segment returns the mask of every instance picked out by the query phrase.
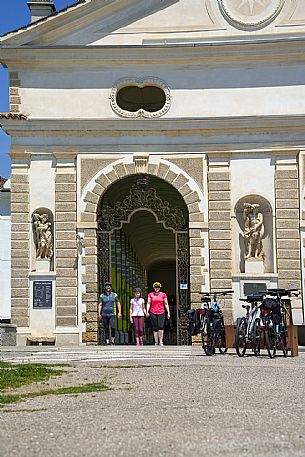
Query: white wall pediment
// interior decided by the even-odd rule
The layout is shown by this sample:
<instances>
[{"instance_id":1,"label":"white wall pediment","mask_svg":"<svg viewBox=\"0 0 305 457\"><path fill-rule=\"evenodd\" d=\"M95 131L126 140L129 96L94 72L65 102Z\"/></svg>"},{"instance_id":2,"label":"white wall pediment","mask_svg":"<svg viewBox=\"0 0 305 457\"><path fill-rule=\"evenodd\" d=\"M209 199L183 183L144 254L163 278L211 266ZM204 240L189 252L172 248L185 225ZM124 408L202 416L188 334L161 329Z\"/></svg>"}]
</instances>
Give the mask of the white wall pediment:
<instances>
[{"instance_id":1,"label":"white wall pediment","mask_svg":"<svg viewBox=\"0 0 305 457\"><path fill-rule=\"evenodd\" d=\"M122 45L167 44L200 42L206 40L251 35L275 35L293 32L299 34L305 32L305 17L304 0L126 0L122 1L116 0L84 0L83 2L41 22L34 23L13 33L5 35L0 40L3 44L58 46Z\"/></svg>"}]
</instances>

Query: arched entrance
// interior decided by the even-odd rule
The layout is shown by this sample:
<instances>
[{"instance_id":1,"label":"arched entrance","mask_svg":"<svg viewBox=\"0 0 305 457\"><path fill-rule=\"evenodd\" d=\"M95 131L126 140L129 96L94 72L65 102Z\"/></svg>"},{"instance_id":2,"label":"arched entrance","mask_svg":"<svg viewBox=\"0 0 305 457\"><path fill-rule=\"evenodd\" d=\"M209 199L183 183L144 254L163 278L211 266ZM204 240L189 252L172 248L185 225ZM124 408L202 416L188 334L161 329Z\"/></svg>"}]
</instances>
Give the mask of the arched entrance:
<instances>
[{"instance_id":1,"label":"arched entrance","mask_svg":"<svg viewBox=\"0 0 305 457\"><path fill-rule=\"evenodd\" d=\"M134 286L140 286L146 295L152 288L152 283L157 280L163 284L163 289L168 294L172 317L170 325L167 329L165 340L168 344L190 344L185 313L190 306L189 293L189 260L188 209L180 193L172 186L163 180L154 176L142 175L137 174L121 179L108 188L100 200L97 210L97 233L99 284L102 284L110 278L116 291L120 297L123 307L123 319L118 324L118 336L120 344L130 342L131 338L129 319L129 302Z\"/></svg>"}]
</instances>

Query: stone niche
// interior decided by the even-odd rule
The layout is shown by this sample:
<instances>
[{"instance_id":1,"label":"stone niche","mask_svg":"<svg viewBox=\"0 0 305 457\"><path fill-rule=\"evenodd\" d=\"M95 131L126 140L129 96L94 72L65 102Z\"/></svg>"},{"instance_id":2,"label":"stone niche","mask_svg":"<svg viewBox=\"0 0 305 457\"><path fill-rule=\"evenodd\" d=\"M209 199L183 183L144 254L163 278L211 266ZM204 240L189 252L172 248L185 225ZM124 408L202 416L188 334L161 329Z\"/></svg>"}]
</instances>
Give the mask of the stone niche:
<instances>
[{"instance_id":1,"label":"stone niche","mask_svg":"<svg viewBox=\"0 0 305 457\"><path fill-rule=\"evenodd\" d=\"M32 236L32 244L31 267L31 271L43 274L54 271L54 217L52 211L46 208L42 207L37 209L31 214Z\"/></svg>"},{"instance_id":2,"label":"stone niche","mask_svg":"<svg viewBox=\"0 0 305 457\"><path fill-rule=\"evenodd\" d=\"M234 240L235 248L235 271L241 273L246 273L252 275L260 275L274 272L274 250L273 219L272 209L271 205L267 199L259 195L247 195L240 199L236 204L234 212L235 214ZM249 233L249 218L253 217L253 214L248 215L254 207L257 213L256 217L262 221L261 233L257 233L257 239L262 241L253 241L253 248L249 243L249 237L246 239L245 232ZM254 248L260 246L256 249Z\"/></svg>"}]
</instances>

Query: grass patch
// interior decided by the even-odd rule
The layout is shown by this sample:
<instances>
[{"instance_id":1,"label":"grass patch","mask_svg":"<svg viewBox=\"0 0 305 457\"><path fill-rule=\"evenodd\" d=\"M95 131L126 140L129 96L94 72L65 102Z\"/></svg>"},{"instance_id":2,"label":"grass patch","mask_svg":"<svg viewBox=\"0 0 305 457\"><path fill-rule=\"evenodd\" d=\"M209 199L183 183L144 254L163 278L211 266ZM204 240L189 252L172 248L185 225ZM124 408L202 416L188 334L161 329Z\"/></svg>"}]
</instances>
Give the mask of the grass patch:
<instances>
[{"instance_id":1,"label":"grass patch","mask_svg":"<svg viewBox=\"0 0 305 457\"><path fill-rule=\"evenodd\" d=\"M0 391L4 391L10 388L17 388L21 386L26 384L30 384L34 382L46 381L51 377L57 376L61 376L65 371L61 369L54 369L54 367L59 367L59 365L33 364L16 364L16 365L6 362L0 361Z\"/></svg>"},{"instance_id":2,"label":"grass patch","mask_svg":"<svg viewBox=\"0 0 305 457\"><path fill-rule=\"evenodd\" d=\"M0 407L5 405L19 402L29 398L33 398L37 397L53 395L76 395L86 393L90 393L103 391L110 390L106 383L102 381L103 382L86 384L78 386L72 386L55 389L32 392L25 394L14 394L0 395Z\"/></svg>"}]
</instances>

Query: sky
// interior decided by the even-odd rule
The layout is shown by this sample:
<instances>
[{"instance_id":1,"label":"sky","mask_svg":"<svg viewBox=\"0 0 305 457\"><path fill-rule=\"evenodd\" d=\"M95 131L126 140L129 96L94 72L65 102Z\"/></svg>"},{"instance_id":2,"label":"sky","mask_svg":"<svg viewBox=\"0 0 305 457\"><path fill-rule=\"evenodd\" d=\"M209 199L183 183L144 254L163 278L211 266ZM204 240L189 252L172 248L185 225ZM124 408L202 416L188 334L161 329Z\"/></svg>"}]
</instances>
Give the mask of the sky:
<instances>
[{"instance_id":1,"label":"sky","mask_svg":"<svg viewBox=\"0 0 305 457\"><path fill-rule=\"evenodd\" d=\"M27 5L27 0L0 0L0 36L10 31L15 30L31 22L30 16L30 12ZM10 150L10 139L0 127L0 176L7 178L10 176L11 170L11 163L9 154ZM8 70L3 68L0 63L0 112L7 112L9 109L9 105ZM56 7L57 11L76 2L76 0L53 0L53 2Z\"/></svg>"}]
</instances>

